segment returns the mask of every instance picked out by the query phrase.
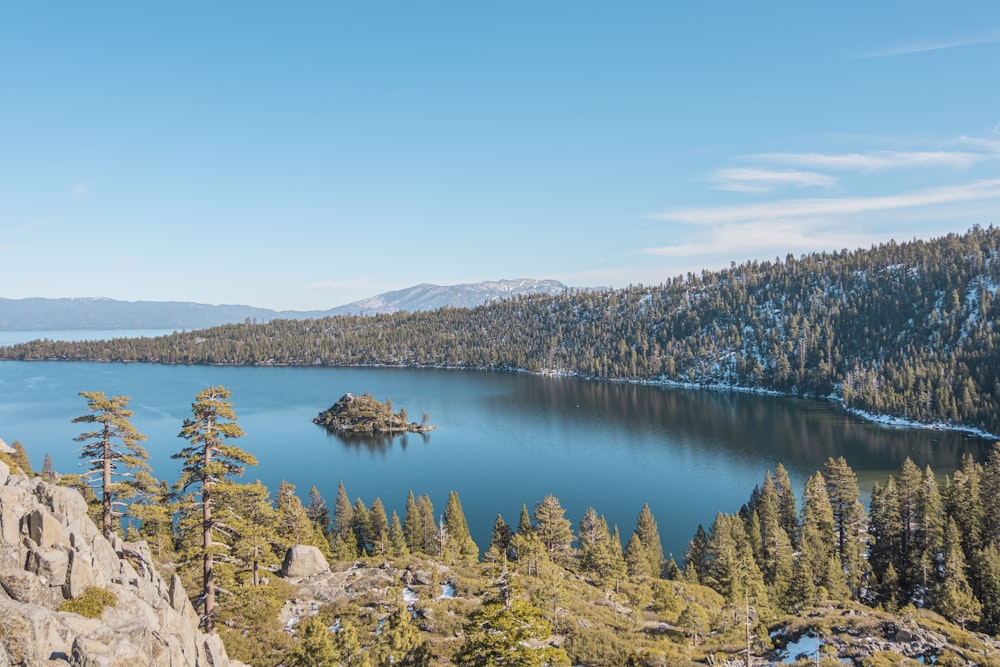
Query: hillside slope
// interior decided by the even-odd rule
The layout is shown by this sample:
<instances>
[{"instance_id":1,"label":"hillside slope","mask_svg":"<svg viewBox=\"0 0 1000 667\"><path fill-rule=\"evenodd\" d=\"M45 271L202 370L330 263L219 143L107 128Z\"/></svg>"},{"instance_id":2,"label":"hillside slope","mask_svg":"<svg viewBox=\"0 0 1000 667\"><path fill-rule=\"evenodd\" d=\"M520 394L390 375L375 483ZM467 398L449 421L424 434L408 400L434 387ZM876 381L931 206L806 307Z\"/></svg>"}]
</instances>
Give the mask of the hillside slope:
<instances>
[{"instance_id":1,"label":"hillside slope","mask_svg":"<svg viewBox=\"0 0 1000 667\"><path fill-rule=\"evenodd\" d=\"M683 275L657 286L514 298L474 308L385 315L363 318L346 316L297 322L277 321L255 326L233 325L161 339L104 343L30 343L0 350L0 358L124 360L169 363L239 364L444 366L567 374L589 378L753 388L794 395L839 396L851 408L918 421L1000 433L1000 361L995 324L1000 318L1000 229L975 227L964 235L951 235L935 240L884 244L870 249L817 254L771 262L751 262L721 271Z\"/></svg>"}]
</instances>

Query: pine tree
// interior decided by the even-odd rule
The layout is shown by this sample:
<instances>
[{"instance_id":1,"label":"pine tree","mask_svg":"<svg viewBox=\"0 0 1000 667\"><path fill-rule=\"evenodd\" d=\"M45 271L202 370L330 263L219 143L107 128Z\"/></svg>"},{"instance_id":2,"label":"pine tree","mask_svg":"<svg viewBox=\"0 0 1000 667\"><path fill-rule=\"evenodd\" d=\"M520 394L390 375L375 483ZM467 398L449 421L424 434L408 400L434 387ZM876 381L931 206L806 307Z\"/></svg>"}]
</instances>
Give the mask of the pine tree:
<instances>
[{"instance_id":1,"label":"pine tree","mask_svg":"<svg viewBox=\"0 0 1000 667\"><path fill-rule=\"evenodd\" d=\"M541 610L529 601L520 598L506 599L502 595L484 602L479 611L474 613L465 627L465 639L455 659L457 665L464 667L493 667L499 665L538 667L542 665L570 665L568 658L562 649L536 648L538 640L547 638L551 632L551 627L546 621Z\"/></svg>"},{"instance_id":2,"label":"pine tree","mask_svg":"<svg viewBox=\"0 0 1000 667\"><path fill-rule=\"evenodd\" d=\"M975 595L981 603L981 629L991 634L997 634L1000 630L1000 552L995 544L990 543L985 547L976 552L973 562L974 584Z\"/></svg>"},{"instance_id":3,"label":"pine tree","mask_svg":"<svg viewBox=\"0 0 1000 667\"><path fill-rule=\"evenodd\" d=\"M340 667L370 667L371 665L366 647L362 646L356 626L345 618L341 616L341 626L339 631L333 634L333 646L336 658L335 666Z\"/></svg>"},{"instance_id":4,"label":"pine tree","mask_svg":"<svg viewBox=\"0 0 1000 667\"><path fill-rule=\"evenodd\" d=\"M964 552L967 560L984 545L982 540L984 523L985 510L981 484L981 467L968 452L962 458L962 465L946 482L946 491L944 498L947 515L956 521L961 537Z\"/></svg>"},{"instance_id":5,"label":"pine tree","mask_svg":"<svg viewBox=\"0 0 1000 667\"><path fill-rule=\"evenodd\" d=\"M779 512L779 518L780 524L794 547L798 547L799 536L798 511L794 494L789 476L783 465L779 463L775 469L774 479L775 489L778 496Z\"/></svg>"},{"instance_id":6,"label":"pine tree","mask_svg":"<svg viewBox=\"0 0 1000 667\"><path fill-rule=\"evenodd\" d=\"M452 490L449 495L444 514L444 525L449 538L449 551L448 555L451 563L460 562L470 564L478 561L479 550L471 536L458 494Z\"/></svg>"},{"instance_id":7,"label":"pine tree","mask_svg":"<svg viewBox=\"0 0 1000 667\"><path fill-rule=\"evenodd\" d=\"M867 579L868 566L867 559L868 546L867 542L868 518L860 499L856 475L842 456L835 459L829 458L824 466L823 473L836 527L836 549L842 569L846 574L846 583L852 596L856 599L860 598L862 588Z\"/></svg>"},{"instance_id":8,"label":"pine tree","mask_svg":"<svg viewBox=\"0 0 1000 667\"><path fill-rule=\"evenodd\" d=\"M311 617L302 623L299 631L300 635L299 641L288 657L291 667L337 667L341 664L339 653L335 647L333 638L326 625L318 615Z\"/></svg>"},{"instance_id":9,"label":"pine tree","mask_svg":"<svg viewBox=\"0 0 1000 667\"><path fill-rule=\"evenodd\" d=\"M548 494L534 507L534 531L541 541L550 558L558 562L567 562L572 552L572 543L574 539L570 521L564 517L565 511L555 496Z\"/></svg>"},{"instance_id":10,"label":"pine tree","mask_svg":"<svg viewBox=\"0 0 1000 667\"><path fill-rule=\"evenodd\" d=\"M305 509L295 492L295 485L283 480L279 486L276 505L276 533L283 552L293 545L300 544L313 544L314 524L310 521Z\"/></svg>"},{"instance_id":11,"label":"pine tree","mask_svg":"<svg viewBox=\"0 0 1000 667\"><path fill-rule=\"evenodd\" d=\"M318 489L312 485L309 495L309 504L306 508L307 517L321 530L325 538L329 538L331 531L331 523L330 510Z\"/></svg>"},{"instance_id":12,"label":"pine tree","mask_svg":"<svg viewBox=\"0 0 1000 667\"><path fill-rule=\"evenodd\" d=\"M795 557L792 563L791 579L786 593L783 607L786 611L794 612L803 607L811 605L816 601L816 593L815 578L808 559L800 552Z\"/></svg>"},{"instance_id":13,"label":"pine tree","mask_svg":"<svg viewBox=\"0 0 1000 667\"><path fill-rule=\"evenodd\" d=\"M390 527L383 503L380 498L376 497L368 513L370 521L370 536L372 547L372 555L380 557L391 555Z\"/></svg>"},{"instance_id":14,"label":"pine tree","mask_svg":"<svg viewBox=\"0 0 1000 667\"><path fill-rule=\"evenodd\" d=\"M43 461L43 466L41 472L41 476L47 481L52 481L55 477L55 473L53 467L53 463L50 454L46 452Z\"/></svg>"},{"instance_id":15,"label":"pine tree","mask_svg":"<svg viewBox=\"0 0 1000 667\"><path fill-rule=\"evenodd\" d=\"M173 551L173 529L175 504L172 498L169 486L166 481L160 481L158 485L151 487L147 498L140 502L134 502L130 505L129 514L139 521L139 533L141 538L146 540L155 556L162 559L169 552Z\"/></svg>"},{"instance_id":16,"label":"pine tree","mask_svg":"<svg viewBox=\"0 0 1000 667\"><path fill-rule=\"evenodd\" d=\"M837 541L833 512L826 490L826 483L821 473L817 472L807 480L803 498L800 551L807 562L816 580L817 586L823 586L831 596L835 592L830 590L831 583L828 579L830 558L836 556L835 549Z\"/></svg>"},{"instance_id":17,"label":"pine tree","mask_svg":"<svg viewBox=\"0 0 1000 667\"><path fill-rule=\"evenodd\" d=\"M371 553L370 549L372 542L372 526L370 513L361 497L357 498L353 507L352 518L353 516L352 529L356 541L358 554L367 555Z\"/></svg>"},{"instance_id":18,"label":"pine tree","mask_svg":"<svg viewBox=\"0 0 1000 667\"><path fill-rule=\"evenodd\" d=\"M647 502L643 507L637 519L636 533L641 541L645 553L650 565L649 570L652 576L657 577L661 576L665 562L661 539L656 522Z\"/></svg>"},{"instance_id":19,"label":"pine tree","mask_svg":"<svg viewBox=\"0 0 1000 667\"><path fill-rule=\"evenodd\" d=\"M81 456L89 466L83 477L99 491L102 502L102 533L107 540L115 533L114 522L124 514L118 510L125 504L120 499L134 496L146 490L137 483L149 478L136 476L137 472L149 472L148 454L140 444L146 437L135 429L128 419L134 415L128 408L129 396L114 396L108 399L103 392L79 392L88 402L88 413L73 419L73 423L97 424L96 430L80 434L73 440L85 443L81 448Z\"/></svg>"},{"instance_id":20,"label":"pine tree","mask_svg":"<svg viewBox=\"0 0 1000 667\"><path fill-rule=\"evenodd\" d=\"M936 611L960 625L964 629L967 622L978 622L982 611L982 605L975 597L966 575L966 562L962 548L958 526L954 519L949 519L946 529L944 541L944 557L940 582L934 596Z\"/></svg>"},{"instance_id":21,"label":"pine tree","mask_svg":"<svg viewBox=\"0 0 1000 667\"><path fill-rule=\"evenodd\" d=\"M708 553L710 566L708 580L709 584L726 599L728 609L732 611L734 624L740 624L744 629L748 638L755 630L759 620L769 616L769 603L763 577L753 555L743 522L739 516L718 513L709 533Z\"/></svg>"},{"instance_id":22,"label":"pine tree","mask_svg":"<svg viewBox=\"0 0 1000 667\"><path fill-rule=\"evenodd\" d=\"M625 548L624 557L626 563L628 576L636 578L643 577L651 577L653 574L647 552L637 532L633 532Z\"/></svg>"},{"instance_id":23,"label":"pine tree","mask_svg":"<svg viewBox=\"0 0 1000 667\"><path fill-rule=\"evenodd\" d=\"M697 646L702 636L707 635L710 630L710 618L707 610L700 604L694 601L689 601L679 616L677 625L685 635L691 638L694 646Z\"/></svg>"},{"instance_id":24,"label":"pine tree","mask_svg":"<svg viewBox=\"0 0 1000 667\"><path fill-rule=\"evenodd\" d=\"M993 446L980 475L983 513L982 522L982 545L1000 545L1000 494L1000 441Z\"/></svg>"},{"instance_id":25,"label":"pine tree","mask_svg":"<svg viewBox=\"0 0 1000 667\"><path fill-rule=\"evenodd\" d=\"M901 566L898 570L900 582L905 600L910 601L919 597L917 589L922 579L922 546L918 534L921 524L921 501L923 493L923 476L920 470L908 456L904 461L896 477L896 485L899 513L901 542L900 546Z\"/></svg>"},{"instance_id":26,"label":"pine tree","mask_svg":"<svg viewBox=\"0 0 1000 667\"><path fill-rule=\"evenodd\" d=\"M692 570L696 577L698 582L705 582L708 575L708 544L709 538L702 524L698 524L695 535L689 543L685 556L685 570Z\"/></svg>"},{"instance_id":27,"label":"pine tree","mask_svg":"<svg viewBox=\"0 0 1000 667\"><path fill-rule=\"evenodd\" d=\"M433 506L429 495L424 494L417 498L416 504L418 511L420 532L421 534L420 541L423 546L422 552L428 555L435 556L440 555L440 549L437 537L438 530L436 518ZM412 546L410 550L415 550Z\"/></svg>"},{"instance_id":28,"label":"pine tree","mask_svg":"<svg viewBox=\"0 0 1000 667\"><path fill-rule=\"evenodd\" d=\"M762 486L758 506L761 541L761 569L772 600L785 607L786 594L791 583L793 559L793 553L790 540L779 522L779 501L776 489L769 471Z\"/></svg>"},{"instance_id":29,"label":"pine tree","mask_svg":"<svg viewBox=\"0 0 1000 667\"><path fill-rule=\"evenodd\" d=\"M354 528L354 510L342 481L338 485L338 489L334 507L334 517L332 531L328 539L332 552L337 560L349 561L355 559L360 554Z\"/></svg>"},{"instance_id":30,"label":"pine tree","mask_svg":"<svg viewBox=\"0 0 1000 667\"><path fill-rule=\"evenodd\" d=\"M919 585L921 603L926 604L926 598L936 584L936 574L938 557L943 552L945 528L943 506L935 476L931 468L927 466L922 477L918 499L918 526L915 534L914 565L917 569L914 579Z\"/></svg>"},{"instance_id":31,"label":"pine tree","mask_svg":"<svg viewBox=\"0 0 1000 667\"><path fill-rule=\"evenodd\" d=\"M490 549L495 549L497 554L507 555L510 550L513 532L504 520L502 516L498 513L491 535Z\"/></svg>"},{"instance_id":32,"label":"pine tree","mask_svg":"<svg viewBox=\"0 0 1000 667\"><path fill-rule=\"evenodd\" d=\"M379 667L428 667L431 659L430 647L413 621L411 613L405 609L397 609L389 615L384 624L377 644L372 648L374 661Z\"/></svg>"},{"instance_id":33,"label":"pine tree","mask_svg":"<svg viewBox=\"0 0 1000 667\"><path fill-rule=\"evenodd\" d=\"M353 513L353 507L345 488L343 481L339 481L334 510L334 531L342 536L346 536L352 533L354 520Z\"/></svg>"},{"instance_id":34,"label":"pine tree","mask_svg":"<svg viewBox=\"0 0 1000 667\"><path fill-rule=\"evenodd\" d=\"M214 558L220 547L213 539L216 520L213 514L215 507L213 491L215 485L242 474L245 466L258 463L254 456L231 444L226 444L226 440L241 437L245 434L236 423L236 416L228 399L232 393L223 387L213 386L200 392L192 406L193 418L185 420L179 436L191 442L172 458L183 460L180 479L177 484L178 491L200 490L200 498L187 496L187 513L193 517L193 510L200 508L202 539L199 550L203 561L203 621L206 633L213 633L215 629L216 611L214 571Z\"/></svg>"},{"instance_id":35,"label":"pine tree","mask_svg":"<svg viewBox=\"0 0 1000 667\"><path fill-rule=\"evenodd\" d=\"M423 541L423 536L420 515L413 492L414 491L410 490L407 497L404 514L403 527L407 545L410 551L416 553L421 553L426 551L426 547Z\"/></svg>"},{"instance_id":36,"label":"pine tree","mask_svg":"<svg viewBox=\"0 0 1000 667\"><path fill-rule=\"evenodd\" d=\"M525 534L533 531L533 527L530 518L526 504L523 504L519 516L519 524L516 532L519 534Z\"/></svg>"},{"instance_id":37,"label":"pine tree","mask_svg":"<svg viewBox=\"0 0 1000 667\"><path fill-rule=\"evenodd\" d=\"M220 508L219 523L226 532L229 549L223 558L232 562L235 566L234 577L241 583L249 576L249 584L254 587L261 585L261 570L280 564L279 556L272 548L277 542L284 542L278 535L278 514L271 504L269 490L258 480L251 484L224 483L216 486L215 493Z\"/></svg>"},{"instance_id":38,"label":"pine tree","mask_svg":"<svg viewBox=\"0 0 1000 667\"><path fill-rule=\"evenodd\" d=\"M30 460L26 450L23 444L20 440L15 440L11 445L14 452L10 455L13 461L23 474L32 477L34 474Z\"/></svg>"},{"instance_id":39,"label":"pine tree","mask_svg":"<svg viewBox=\"0 0 1000 667\"><path fill-rule=\"evenodd\" d=\"M903 564L902 551L902 527L900 519L898 498L894 476L889 475L884 487L876 483L873 487L870 506L870 531L871 543L869 559L874 573L879 583L881 602L888 603L886 596L890 591L894 597L898 598L898 573ZM887 574L891 566L891 577Z\"/></svg>"},{"instance_id":40,"label":"pine tree","mask_svg":"<svg viewBox=\"0 0 1000 667\"><path fill-rule=\"evenodd\" d=\"M393 510L390 521L389 536L390 547L392 556L397 557L405 556L409 554L409 549L407 544L403 527L396 511Z\"/></svg>"}]
</instances>

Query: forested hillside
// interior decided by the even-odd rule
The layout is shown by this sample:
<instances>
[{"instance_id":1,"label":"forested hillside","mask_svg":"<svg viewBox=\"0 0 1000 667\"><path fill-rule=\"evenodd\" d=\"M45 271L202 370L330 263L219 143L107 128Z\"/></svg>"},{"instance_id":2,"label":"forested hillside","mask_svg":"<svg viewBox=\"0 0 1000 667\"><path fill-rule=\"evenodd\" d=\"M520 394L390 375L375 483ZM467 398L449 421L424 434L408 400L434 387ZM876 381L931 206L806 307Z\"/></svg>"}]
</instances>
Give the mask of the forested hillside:
<instances>
[{"instance_id":1,"label":"forested hillside","mask_svg":"<svg viewBox=\"0 0 1000 667\"><path fill-rule=\"evenodd\" d=\"M797 395L840 396L849 407L930 423L940 422L1000 433L1000 364L994 324L1000 313L996 291L1000 281L1000 230L990 227L928 241L892 242L865 250L820 253L770 262L750 262L719 271L676 277L660 285L520 298L471 309L445 308L430 312L232 325L154 339L71 343L33 342L0 350L4 359L77 359L198 364L392 365L521 370L596 378L749 387Z\"/></svg>"}]
</instances>

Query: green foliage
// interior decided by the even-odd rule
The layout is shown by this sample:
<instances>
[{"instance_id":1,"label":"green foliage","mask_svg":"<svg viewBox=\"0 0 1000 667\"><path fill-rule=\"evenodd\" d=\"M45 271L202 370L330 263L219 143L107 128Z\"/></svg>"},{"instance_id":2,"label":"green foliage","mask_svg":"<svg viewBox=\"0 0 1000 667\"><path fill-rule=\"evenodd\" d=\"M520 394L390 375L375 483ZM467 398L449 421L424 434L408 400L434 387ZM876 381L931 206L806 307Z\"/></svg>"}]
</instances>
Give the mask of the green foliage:
<instances>
[{"instance_id":1,"label":"green foliage","mask_svg":"<svg viewBox=\"0 0 1000 667\"><path fill-rule=\"evenodd\" d=\"M451 490L444 514L444 527L447 538L445 550L448 562L452 564L459 562L474 563L478 560L479 550L472 538L457 492Z\"/></svg>"},{"instance_id":2,"label":"green foliage","mask_svg":"<svg viewBox=\"0 0 1000 667\"><path fill-rule=\"evenodd\" d=\"M534 508L533 521L534 531L550 558L559 562L565 562L572 554L572 543L574 539L570 521L564 517L565 511L555 496L548 494Z\"/></svg>"},{"instance_id":3,"label":"green foliage","mask_svg":"<svg viewBox=\"0 0 1000 667\"><path fill-rule=\"evenodd\" d=\"M545 639L549 636L550 628L539 609L526 600L515 599L506 604L501 600L486 602L479 611L473 614L465 629L465 640L456 658L457 664L466 667L487 667L511 665L530 667L544 664L557 665L570 665L569 659L563 650L550 647L535 648L531 642Z\"/></svg>"},{"instance_id":4,"label":"green foliage","mask_svg":"<svg viewBox=\"0 0 1000 667\"><path fill-rule=\"evenodd\" d=\"M393 414L391 402L382 403L375 399L368 391L357 397L349 393L340 398L334 405L319 414L313 421L332 432L351 434L375 434L413 431L418 432L432 430L433 426L408 422L405 409Z\"/></svg>"},{"instance_id":5,"label":"green foliage","mask_svg":"<svg viewBox=\"0 0 1000 667\"><path fill-rule=\"evenodd\" d=\"M232 594L221 598L218 616L218 630L230 657L257 667L275 667L282 663L294 644L293 639L284 629L278 620L278 615L285 601L296 596L297 590L279 578L271 577L268 583L255 586L249 584L238 584L230 590Z\"/></svg>"},{"instance_id":6,"label":"green foliage","mask_svg":"<svg viewBox=\"0 0 1000 667\"><path fill-rule=\"evenodd\" d=\"M75 613L90 618L100 618L105 608L116 606L118 601L116 594L108 589L94 586L88 586L77 597L66 600L59 605L58 611Z\"/></svg>"},{"instance_id":7,"label":"green foliage","mask_svg":"<svg viewBox=\"0 0 1000 667\"><path fill-rule=\"evenodd\" d=\"M200 492L200 497L191 492L184 495L181 502L181 519L182 543L186 539L187 552L184 559L188 564L201 560L203 579L202 591L204 602L203 622L206 632L214 632L216 618L215 581L215 556L226 551L226 545L214 541L214 530L222 527L216 514L213 494L216 485L228 483L231 478L242 475L245 465L257 465L256 457L225 441L245 435L236 422L236 415L228 399L232 392L220 386L213 386L199 392L192 407L193 418L185 419L179 436L191 443L171 458L182 460L181 476L175 487L180 494L192 489ZM195 539L199 534L202 539L199 544Z\"/></svg>"},{"instance_id":8,"label":"green foliage","mask_svg":"<svg viewBox=\"0 0 1000 667\"><path fill-rule=\"evenodd\" d=\"M82 433L73 440L84 443L80 450L80 456L89 467L83 477L100 491L102 502L102 531L105 538L110 539L115 530L114 521L124 515L117 508L123 504L119 499L132 499L148 494L156 483L149 474L148 454L140 444L146 437L135 429L129 421L134 412L127 408L130 398L126 396L114 396L108 399L103 392L79 392L88 402L88 413L73 419L73 423L96 424L96 430Z\"/></svg>"},{"instance_id":9,"label":"green foliage","mask_svg":"<svg viewBox=\"0 0 1000 667\"><path fill-rule=\"evenodd\" d=\"M598 628L576 628L569 634L565 646L566 652L573 665L586 665L590 667L619 667L627 664L632 651L628 642L619 637L606 627Z\"/></svg>"},{"instance_id":10,"label":"green foliage","mask_svg":"<svg viewBox=\"0 0 1000 667\"><path fill-rule=\"evenodd\" d=\"M341 654L334 645L334 640L325 623L319 616L313 616L301 624L299 629L300 635L299 641L288 657L288 664L294 667L337 667L340 663Z\"/></svg>"},{"instance_id":11,"label":"green foliage","mask_svg":"<svg viewBox=\"0 0 1000 667\"><path fill-rule=\"evenodd\" d=\"M14 465L10 466L12 471L16 472L20 472L30 477L35 476L26 450L22 442L16 439L11 445L14 452L10 456L10 460Z\"/></svg>"}]
</instances>

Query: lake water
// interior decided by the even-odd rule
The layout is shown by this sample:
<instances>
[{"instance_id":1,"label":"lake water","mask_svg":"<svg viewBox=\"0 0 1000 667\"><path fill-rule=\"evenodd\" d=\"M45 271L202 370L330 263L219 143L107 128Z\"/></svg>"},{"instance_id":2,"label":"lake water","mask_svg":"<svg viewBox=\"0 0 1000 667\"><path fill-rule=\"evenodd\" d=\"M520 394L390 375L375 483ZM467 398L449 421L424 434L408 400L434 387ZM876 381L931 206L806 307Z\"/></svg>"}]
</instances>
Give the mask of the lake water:
<instances>
[{"instance_id":1,"label":"lake water","mask_svg":"<svg viewBox=\"0 0 1000 667\"><path fill-rule=\"evenodd\" d=\"M275 492L282 478L295 484L303 501L314 484L332 507L338 483L342 479L352 500L360 496L369 506L376 496L402 516L408 490L429 494L437 511L442 512L450 489L458 492L476 542L484 552L496 514L515 526L522 503L530 508L550 492L559 498L575 527L588 505L618 525L626 541L644 502L649 502L667 549L680 559L699 522L708 527L717 511L736 512L766 471L783 462L800 496L805 479L830 456L844 455L867 488L897 468L906 456L941 473L953 471L966 451L983 460L992 443L959 433L889 428L859 421L831 403L724 392L689 390L516 374L442 370L224 367L44 362L0 362L0 438L23 442L37 470L48 452L58 471L78 472L78 445L72 439L84 429L70 420L86 411L80 390L131 395L132 424L145 435L155 475L174 483L179 466L170 457L186 442L176 437L197 393L209 385L227 386L245 436L236 443L257 456L259 465L246 471L248 480L259 478ZM438 429L424 436L412 434L384 443L345 443L310 421L347 392L367 392L407 410L413 421L426 412Z\"/></svg>"}]
</instances>

